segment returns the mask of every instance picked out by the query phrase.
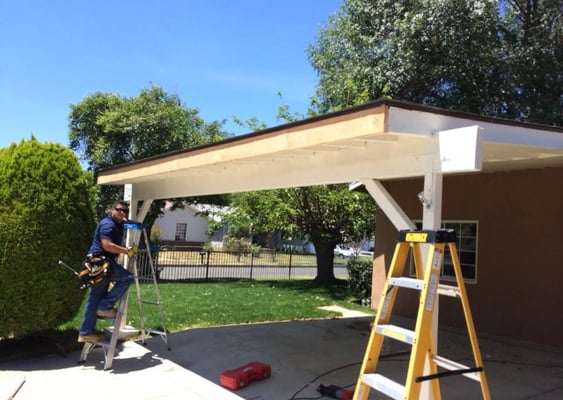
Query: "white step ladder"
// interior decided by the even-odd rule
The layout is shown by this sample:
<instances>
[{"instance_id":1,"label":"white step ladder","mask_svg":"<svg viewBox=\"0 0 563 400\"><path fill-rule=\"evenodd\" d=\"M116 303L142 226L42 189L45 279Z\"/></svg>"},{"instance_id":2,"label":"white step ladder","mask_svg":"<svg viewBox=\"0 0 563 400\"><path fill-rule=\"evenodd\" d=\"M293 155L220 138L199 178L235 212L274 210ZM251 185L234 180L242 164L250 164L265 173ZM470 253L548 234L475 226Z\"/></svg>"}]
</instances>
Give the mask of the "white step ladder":
<instances>
[{"instance_id":1,"label":"white step ladder","mask_svg":"<svg viewBox=\"0 0 563 400\"><path fill-rule=\"evenodd\" d=\"M479 382L483 399L491 399L476 336L456 247L456 238L454 230L439 230L437 231L401 231L381 297L354 394L353 400L367 400L371 389L378 391L394 399L412 400L420 397L422 383L428 381L431 399L441 399L439 379L454 375L461 375ZM459 298L463 309L475 365L467 366L437 355L432 334L431 326L437 295L445 295ZM408 369L404 385L396 382L377 372L377 364L385 337L399 341L412 346ZM415 329L411 330L389 323L398 288L420 291L420 299ZM439 284L446 243L453 263L457 286ZM402 276L409 252L412 248L416 274L416 279ZM420 243L429 243L430 247L426 267L422 268ZM429 370L425 376L425 364ZM439 372L438 367L447 370Z\"/></svg>"},{"instance_id":2,"label":"white step ladder","mask_svg":"<svg viewBox=\"0 0 563 400\"><path fill-rule=\"evenodd\" d=\"M119 307L118 305L116 316L114 320L113 328L111 331L111 336L109 341L85 342L82 349L78 363L84 363L91 351L98 347L102 348L104 355L105 362L104 367L105 370L111 369L116 348L120 333L123 334L123 330L119 328L121 326L127 305L128 289L123 295L119 301ZM111 320L113 319L97 317L100 319L105 320Z\"/></svg>"},{"instance_id":3,"label":"white step ladder","mask_svg":"<svg viewBox=\"0 0 563 400\"><path fill-rule=\"evenodd\" d=\"M145 246L148 265L143 265L139 269L138 256L132 259L137 301L138 305L141 328L141 339L143 344L146 344L146 338L152 335L159 335L165 342L169 351L171 349L168 337L165 321L165 316L163 308L163 304L158 284L158 279L153 257L150 250L150 245L146 230L142 223L133 222L129 222L124 224L125 229L135 230L138 236L142 235ZM146 328L144 305L157 306L158 310L160 325L158 329L152 328ZM146 284L151 287L145 287L142 289L141 283ZM142 290L148 292L148 295L142 296ZM139 244L139 241L134 242Z\"/></svg>"}]
</instances>

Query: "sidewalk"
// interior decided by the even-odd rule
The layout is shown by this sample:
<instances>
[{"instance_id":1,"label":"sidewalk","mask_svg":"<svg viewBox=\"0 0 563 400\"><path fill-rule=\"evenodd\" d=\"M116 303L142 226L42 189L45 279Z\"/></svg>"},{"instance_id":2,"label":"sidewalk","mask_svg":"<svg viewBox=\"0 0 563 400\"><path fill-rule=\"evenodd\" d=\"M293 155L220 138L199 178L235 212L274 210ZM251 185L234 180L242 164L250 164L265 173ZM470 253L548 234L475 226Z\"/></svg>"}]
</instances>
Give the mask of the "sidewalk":
<instances>
[{"instance_id":1,"label":"sidewalk","mask_svg":"<svg viewBox=\"0 0 563 400\"><path fill-rule=\"evenodd\" d=\"M208 399L286 400L300 398L320 398L316 388L321 384L334 384L344 387L355 383L368 339L369 326L374 317L353 316L348 318L283 322L191 329L169 335L172 350L168 351L161 337L148 339L147 347L135 342L124 342L113 363L113 370L104 371L103 353L98 349L91 353L84 364L77 364L79 352L69 354L66 358L58 355L36 359L0 363L0 400L8 399L21 384L13 400L62 399L83 400L129 398L137 400ZM501 400L563 400L563 348L549 348L480 335L479 340L492 399ZM234 392L219 387L219 378L222 371L238 367L252 361L260 361L272 365L272 376ZM450 400L481 399L477 382L457 376L441 380L442 399ZM471 352L467 346L465 335L458 331L443 328L440 332L440 354L465 363ZM403 354L404 347L386 344L383 352L389 356L381 359L380 366L385 376L401 376L409 357ZM377 397L373 390L370 399Z\"/></svg>"}]
</instances>

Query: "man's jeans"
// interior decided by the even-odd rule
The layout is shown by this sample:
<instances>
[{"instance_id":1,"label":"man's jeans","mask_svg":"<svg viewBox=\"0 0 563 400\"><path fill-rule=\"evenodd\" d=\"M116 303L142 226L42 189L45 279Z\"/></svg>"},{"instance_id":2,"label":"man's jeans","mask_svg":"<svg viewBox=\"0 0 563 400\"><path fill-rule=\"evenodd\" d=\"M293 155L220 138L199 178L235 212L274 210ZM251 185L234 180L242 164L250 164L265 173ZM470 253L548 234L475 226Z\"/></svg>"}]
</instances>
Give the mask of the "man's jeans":
<instances>
[{"instance_id":1,"label":"man's jeans","mask_svg":"<svg viewBox=\"0 0 563 400\"><path fill-rule=\"evenodd\" d=\"M80 336L89 335L95 333L97 318L96 313L97 309L108 310L112 308L118 299L126 292L133 280L133 276L114 260L110 259L110 279L103 284L91 287L85 307L84 314L79 331ZM108 291L110 282L113 282L113 287Z\"/></svg>"}]
</instances>

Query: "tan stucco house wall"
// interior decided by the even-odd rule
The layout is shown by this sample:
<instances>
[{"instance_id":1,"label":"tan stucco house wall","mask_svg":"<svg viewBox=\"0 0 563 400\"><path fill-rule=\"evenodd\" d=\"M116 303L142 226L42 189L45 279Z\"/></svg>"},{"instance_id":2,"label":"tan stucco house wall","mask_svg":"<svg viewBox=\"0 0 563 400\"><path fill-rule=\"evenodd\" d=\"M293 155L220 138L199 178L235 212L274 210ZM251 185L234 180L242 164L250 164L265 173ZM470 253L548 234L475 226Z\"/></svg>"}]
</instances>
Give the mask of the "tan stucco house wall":
<instances>
[{"instance_id":1,"label":"tan stucco house wall","mask_svg":"<svg viewBox=\"0 0 563 400\"><path fill-rule=\"evenodd\" d=\"M480 332L560 346L563 326L563 197L563 168L547 168L505 172L444 176L442 220L478 220L477 282L466 285L476 330ZM397 231L382 212L376 214L376 244L375 248L372 303L376 308L386 271L389 266L397 238ZM385 182L385 186L413 221L421 219L421 208L416 195L422 190L423 179L405 179ZM440 324L464 328L463 317L460 302L453 298L440 296ZM394 312L411 317L415 316L417 300L414 293L401 293L397 298Z\"/></svg>"}]
</instances>

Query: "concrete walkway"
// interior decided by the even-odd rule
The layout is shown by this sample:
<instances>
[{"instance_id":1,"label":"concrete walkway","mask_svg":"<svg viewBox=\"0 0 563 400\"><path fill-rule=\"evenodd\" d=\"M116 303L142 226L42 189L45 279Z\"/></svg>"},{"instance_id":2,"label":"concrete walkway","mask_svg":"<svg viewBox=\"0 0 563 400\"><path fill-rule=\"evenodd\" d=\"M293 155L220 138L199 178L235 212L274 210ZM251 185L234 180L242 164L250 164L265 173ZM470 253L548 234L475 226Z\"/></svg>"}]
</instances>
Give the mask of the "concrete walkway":
<instances>
[{"instance_id":1,"label":"concrete walkway","mask_svg":"<svg viewBox=\"0 0 563 400\"><path fill-rule=\"evenodd\" d=\"M317 389L320 384L333 384L345 387L355 383L368 339L369 327L374 317L353 316L348 318L283 322L191 329L169 335L172 350L168 351L161 337L150 338L146 346L133 342L123 343L110 371L104 371L103 353L98 349L91 353L84 364L77 364L79 353L0 363L0 400L72 399L89 400L128 398L137 400L208 399L286 400L304 398L320 398ZM563 348L550 348L480 335L479 340L492 399L507 400L563 400ZM272 365L272 376L268 379L254 383L234 393L219 386L221 372L252 361L260 361ZM443 328L440 332L440 354L467 364L471 354L465 333ZM441 380L442 399L451 400L481 399L478 383L458 376ZM408 358L404 353L408 348L391 343L384 346L385 357L379 362L382 373L398 380L405 371ZM369 398L385 398L372 392Z\"/></svg>"}]
</instances>

